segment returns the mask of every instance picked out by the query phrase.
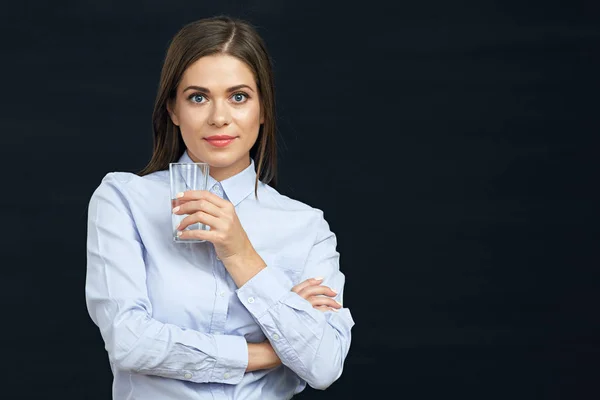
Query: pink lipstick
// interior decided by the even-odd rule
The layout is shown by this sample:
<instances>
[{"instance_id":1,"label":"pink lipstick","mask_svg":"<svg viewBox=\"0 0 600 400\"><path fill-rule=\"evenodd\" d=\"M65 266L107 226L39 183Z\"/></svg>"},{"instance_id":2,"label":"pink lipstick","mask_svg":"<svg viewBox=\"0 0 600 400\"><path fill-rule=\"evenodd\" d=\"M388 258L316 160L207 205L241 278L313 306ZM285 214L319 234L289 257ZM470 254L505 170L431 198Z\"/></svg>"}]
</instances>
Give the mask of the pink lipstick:
<instances>
[{"instance_id":1,"label":"pink lipstick","mask_svg":"<svg viewBox=\"0 0 600 400\"><path fill-rule=\"evenodd\" d=\"M204 138L208 143L215 147L219 147L220 148L225 147L232 143L235 138L235 137L230 136L226 135L215 135Z\"/></svg>"}]
</instances>

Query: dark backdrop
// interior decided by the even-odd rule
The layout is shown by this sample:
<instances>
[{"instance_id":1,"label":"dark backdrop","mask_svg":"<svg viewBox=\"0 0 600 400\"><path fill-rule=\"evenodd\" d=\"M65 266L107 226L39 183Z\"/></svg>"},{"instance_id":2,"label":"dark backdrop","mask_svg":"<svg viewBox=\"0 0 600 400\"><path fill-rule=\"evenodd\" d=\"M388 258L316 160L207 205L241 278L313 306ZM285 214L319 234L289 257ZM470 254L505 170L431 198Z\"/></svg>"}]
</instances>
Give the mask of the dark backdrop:
<instances>
[{"instance_id":1,"label":"dark backdrop","mask_svg":"<svg viewBox=\"0 0 600 400\"><path fill-rule=\"evenodd\" d=\"M84 299L87 200L108 171L139 171L151 156L151 115L161 64L169 40L185 22L221 13L249 19L264 37L274 60L280 131L280 192L321 209L338 237L342 271L347 275L345 301L356 321L350 353L342 377L323 393L308 388L299 398L506 399L598 399L599 317L597 146L600 9L597 1L475 1L463 3L445 1L381 2L211 2L171 0L167 2L127 1L14 2L2 6L2 126L3 195L0 209L2 225L2 398L109 399L112 378L99 332L87 315Z\"/></svg>"}]
</instances>

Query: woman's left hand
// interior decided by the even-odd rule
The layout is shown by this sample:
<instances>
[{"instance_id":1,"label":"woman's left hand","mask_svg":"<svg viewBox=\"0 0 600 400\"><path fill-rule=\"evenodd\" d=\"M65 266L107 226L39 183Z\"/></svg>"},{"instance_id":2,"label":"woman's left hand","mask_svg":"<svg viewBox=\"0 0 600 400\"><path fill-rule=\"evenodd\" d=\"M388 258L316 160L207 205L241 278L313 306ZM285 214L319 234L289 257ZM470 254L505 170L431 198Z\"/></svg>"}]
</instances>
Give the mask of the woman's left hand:
<instances>
[{"instance_id":1,"label":"woman's left hand","mask_svg":"<svg viewBox=\"0 0 600 400\"><path fill-rule=\"evenodd\" d=\"M183 193L177 199L180 205L172 210L176 215L188 214L181 222L177 229L181 232L180 239L195 239L206 240L213 243L218 257L223 260L233 256L246 256L254 251L253 247L236 214L234 204L212 193L202 190L191 190ZM210 231L197 229L193 230L182 230L193 223L202 223L210 226Z\"/></svg>"}]
</instances>

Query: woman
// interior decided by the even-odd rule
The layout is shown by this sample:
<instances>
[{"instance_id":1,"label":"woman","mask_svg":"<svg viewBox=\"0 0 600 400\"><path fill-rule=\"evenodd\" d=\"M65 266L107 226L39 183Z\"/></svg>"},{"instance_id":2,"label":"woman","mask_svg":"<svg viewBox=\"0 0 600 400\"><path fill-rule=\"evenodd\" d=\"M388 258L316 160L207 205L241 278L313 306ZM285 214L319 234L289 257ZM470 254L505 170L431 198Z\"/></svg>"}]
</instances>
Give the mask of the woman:
<instances>
[{"instance_id":1,"label":"woman","mask_svg":"<svg viewBox=\"0 0 600 400\"><path fill-rule=\"evenodd\" d=\"M88 221L86 297L89 314L102 333L114 377L113 399L288 399L308 386L324 390L340 377L350 345L353 322L350 311L341 304L345 277L340 271L336 240L321 211L279 194L273 186L276 174L276 156L273 77L265 45L251 25L244 21L218 17L193 22L183 27L172 40L165 59L153 115L154 151L148 166L138 174L117 171L106 175L90 199ZM180 193L181 206L170 211L168 162L207 162L210 166L209 190ZM173 243L170 212L186 216L178 230L199 221L210 226L210 230L184 230L180 237L204 239L205 243Z\"/></svg>"}]
</instances>

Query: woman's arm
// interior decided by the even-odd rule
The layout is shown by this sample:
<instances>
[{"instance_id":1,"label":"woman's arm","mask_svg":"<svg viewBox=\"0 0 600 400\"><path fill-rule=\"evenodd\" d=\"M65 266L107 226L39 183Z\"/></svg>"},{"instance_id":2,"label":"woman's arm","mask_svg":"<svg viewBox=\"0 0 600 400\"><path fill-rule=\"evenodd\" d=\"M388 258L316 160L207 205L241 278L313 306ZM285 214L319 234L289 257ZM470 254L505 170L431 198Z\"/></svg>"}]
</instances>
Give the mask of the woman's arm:
<instances>
[{"instance_id":1,"label":"woman's arm","mask_svg":"<svg viewBox=\"0 0 600 400\"><path fill-rule=\"evenodd\" d=\"M281 361L275 352L268 340L263 341L265 342L257 343L248 343L248 365L246 370L247 372L264 369L269 369L281 365Z\"/></svg>"},{"instance_id":2,"label":"woman's arm","mask_svg":"<svg viewBox=\"0 0 600 400\"><path fill-rule=\"evenodd\" d=\"M350 346L350 332L354 322L347 307L337 312L328 311L323 312L314 308L311 303L292 290L293 284L280 269L269 267L254 249L238 217L233 204L209 192L192 190L182 193L179 199L187 202L172 210L177 214L187 214L178 228L181 238L195 238L212 242L217 254L238 288L236 292L241 302L253 316L267 337L282 362L314 388L325 389L341 376L345 358ZM336 237L329 229L321 211L314 216L315 225L313 245L305 262L302 279L323 276L326 285L337 291L337 300L342 300L345 277L339 270L339 254L336 250ZM183 230L187 226L198 221L210 226L211 230Z\"/></svg>"},{"instance_id":3,"label":"woman's arm","mask_svg":"<svg viewBox=\"0 0 600 400\"><path fill-rule=\"evenodd\" d=\"M342 372L345 359L349 350L351 339L351 328L355 325L349 310L342 307L338 312L328 311L323 312L314 308L311 303L292 291L292 283L279 269L266 267L262 269L237 289L238 297L260 326L283 363L295 372L311 386L316 389L325 389L338 379ZM321 214L318 219L317 233L300 280L320 276L324 278L323 283L337 292L336 300L342 303L345 277L339 269L339 254L336 250L336 238ZM227 265L228 269L232 274L245 268L241 260L239 265Z\"/></svg>"},{"instance_id":4,"label":"woman's arm","mask_svg":"<svg viewBox=\"0 0 600 400\"><path fill-rule=\"evenodd\" d=\"M236 384L242 379L247 367L258 368L263 364L270 365L272 361L256 350L262 348L257 344L248 346L244 337L228 335L212 335L164 323L152 318L152 307L147 295L145 266L142 253L142 245L122 190L126 183L118 179L119 174L108 174L91 197L88 212L87 269L85 292L88 311L93 321L100 329L110 361L119 369L129 370L138 373L197 382L212 382Z\"/></svg>"}]
</instances>

